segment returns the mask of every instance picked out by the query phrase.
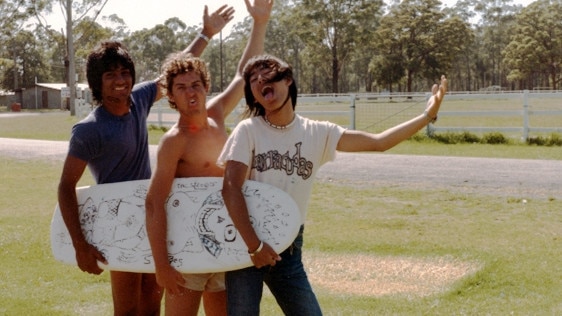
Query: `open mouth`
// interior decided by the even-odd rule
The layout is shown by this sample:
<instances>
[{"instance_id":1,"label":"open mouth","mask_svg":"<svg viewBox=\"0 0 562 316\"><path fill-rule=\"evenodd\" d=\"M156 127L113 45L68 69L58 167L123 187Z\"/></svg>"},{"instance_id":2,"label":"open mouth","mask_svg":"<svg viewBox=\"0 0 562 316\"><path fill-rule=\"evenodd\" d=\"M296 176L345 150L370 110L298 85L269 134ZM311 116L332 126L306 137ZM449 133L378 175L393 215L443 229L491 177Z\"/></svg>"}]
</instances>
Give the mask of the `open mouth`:
<instances>
[{"instance_id":1,"label":"open mouth","mask_svg":"<svg viewBox=\"0 0 562 316\"><path fill-rule=\"evenodd\" d=\"M267 100L269 100L273 98L274 92L273 88L269 86L267 86L263 88L261 92L263 97Z\"/></svg>"}]
</instances>

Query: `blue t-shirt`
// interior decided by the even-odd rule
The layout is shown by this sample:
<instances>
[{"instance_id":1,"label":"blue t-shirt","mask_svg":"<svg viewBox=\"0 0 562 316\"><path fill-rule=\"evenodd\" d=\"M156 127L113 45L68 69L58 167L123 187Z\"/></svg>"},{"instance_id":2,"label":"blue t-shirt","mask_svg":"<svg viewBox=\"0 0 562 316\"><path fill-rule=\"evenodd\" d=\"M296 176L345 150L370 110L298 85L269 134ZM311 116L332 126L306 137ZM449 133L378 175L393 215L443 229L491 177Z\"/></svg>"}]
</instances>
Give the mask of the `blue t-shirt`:
<instances>
[{"instance_id":1,"label":"blue t-shirt","mask_svg":"<svg viewBox=\"0 0 562 316\"><path fill-rule=\"evenodd\" d=\"M147 82L136 85L133 89L131 97L131 112L124 116L114 116L99 105L85 118L73 126L69 147L69 155L76 157L87 162L90 170L97 184L119 182L133 180L147 179L151 178L151 171L149 154L147 124L147 117L156 97L158 85L154 82Z\"/></svg>"}]
</instances>

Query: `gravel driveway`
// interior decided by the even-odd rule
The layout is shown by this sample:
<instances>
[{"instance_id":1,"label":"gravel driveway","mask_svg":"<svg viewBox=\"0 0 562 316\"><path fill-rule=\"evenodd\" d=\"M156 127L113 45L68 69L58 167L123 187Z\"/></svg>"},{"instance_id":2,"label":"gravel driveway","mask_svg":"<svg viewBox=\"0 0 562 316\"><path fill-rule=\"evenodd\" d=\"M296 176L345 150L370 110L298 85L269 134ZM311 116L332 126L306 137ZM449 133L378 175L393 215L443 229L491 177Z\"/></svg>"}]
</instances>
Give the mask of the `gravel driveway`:
<instances>
[{"instance_id":1,"label":"gravel driveway","mask_svg":"<svg viewBox=\"0 0 562 316\"><path fill-rule=\"evenodd\" d=\"M466 193L491 194L499 196L507 196L524 199L537 198L562 198L562 160L536 160L426 156L356 153L338 153L336 160L323 166L316 177L321 181L335 181L358 186L369 185L398 186L406 188L422 188L445 189L455 192ZM67 142L0 138L0 155L24 160L33 159L60 161L61 167L67 148ZM150 146L152 162L155 158L156 146Z\"/></svg>"}]
</instances>

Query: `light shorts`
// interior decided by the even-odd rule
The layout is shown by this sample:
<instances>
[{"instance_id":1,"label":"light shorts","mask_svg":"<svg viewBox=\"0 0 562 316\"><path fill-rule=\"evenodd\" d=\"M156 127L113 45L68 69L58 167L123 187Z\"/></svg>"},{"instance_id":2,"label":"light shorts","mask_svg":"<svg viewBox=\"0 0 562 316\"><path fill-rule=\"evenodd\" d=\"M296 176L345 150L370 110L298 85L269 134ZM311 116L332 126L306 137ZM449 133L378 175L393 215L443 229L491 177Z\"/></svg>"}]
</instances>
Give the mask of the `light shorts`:
<instances>
[{"instance_id":1,"label":"light shorts","mask_svg":"<svg viewBox=\"0 0 562 316\"><path fill-rule=\"evenodd\" d=\"M183 274L183 277L186 283L184 287L188 289L196 291L219 292L225 290L225 272L220 272L218 273L213 273L191 274Z\"/></svg>"}]
</instances>

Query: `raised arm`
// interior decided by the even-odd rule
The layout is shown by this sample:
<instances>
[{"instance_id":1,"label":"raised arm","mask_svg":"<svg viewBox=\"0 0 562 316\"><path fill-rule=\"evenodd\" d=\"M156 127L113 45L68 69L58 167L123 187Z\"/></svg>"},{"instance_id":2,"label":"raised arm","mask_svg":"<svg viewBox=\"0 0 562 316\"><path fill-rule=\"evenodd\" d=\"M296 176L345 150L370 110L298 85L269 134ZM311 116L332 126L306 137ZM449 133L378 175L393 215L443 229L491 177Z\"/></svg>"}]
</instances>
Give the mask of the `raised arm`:
<instances>
[{"instance_id":1,"label":"raised arm","mask_svg":"<svg viewBox=\"0 0 562 316\"><path fill-rule=\"evenodd\" d=\"M191 43L183 52L190 53L198 58L207 46L212 37L221 31L227 23L233 19L234 9L233 7L226 5L222 6L210 15L209 15L207 6L205 5L203 17L203 29Z\"/></svg>"},{"instance_id":2,"label":"raised arm","mask_svg":"<svg viewBox=\"0 0 562 316\"><path fill-rule=\"evenodd\" d=\"M273 0L254 0L252 5L249 0L245 0L246 7L253 20L252 30L244 51L239 62L236 74L234 78L227 88L221 94L209 101L207 108L209 116L217 118L226 117L235 107L243 96L244 89L243 69L249 58L264 53L265 37L267 26L273 5Z\"/></svg>"},{"instance_id":3,"label":"raised arm","mask_svg":"<svg viewBox=\"0 0 562 316\"><path fill-rule=\"evenodd\" d=\"M226 5L222 6L210 15L208 13L208 7L205 5L203 17L203 29L190 44L183 51L183 53L190 53L198 58L207 46L210 39L224 28L224 26L233 19L234 10L233 7ZM154 101L157 101L163 97L162 89L157 89L157 94ZM156 83L161 80L161 76L155 79Z\"/></svg>"},{"instance_id":4,"label":"raised arm","mask_svg":"<svg viewBox=\"0 0 562 316\"><path fill-rule=\"evenodd\" d=\"M344 132L338 143L337 150L348 152L371 151L384 151L393 147L413 135L428 124L434 122L437 118L437 114L444 97L447 90L447 78L443 75L439 86L435 85L432 88L432 95L429 99L425 111L420 115L410 120L388 129L378 134L372 134L360 131L349 130Z\"/></svg>"}]
</instances>

